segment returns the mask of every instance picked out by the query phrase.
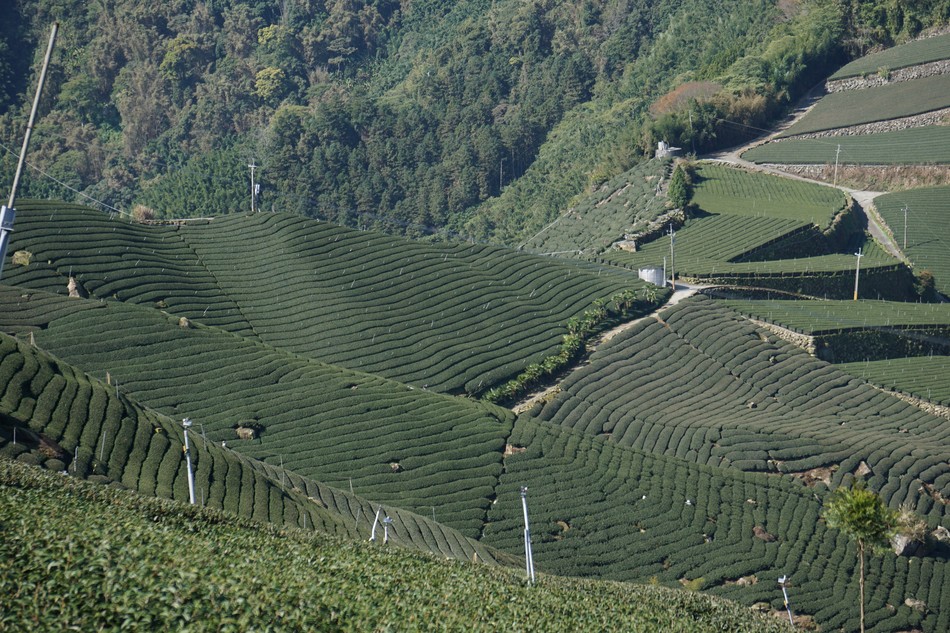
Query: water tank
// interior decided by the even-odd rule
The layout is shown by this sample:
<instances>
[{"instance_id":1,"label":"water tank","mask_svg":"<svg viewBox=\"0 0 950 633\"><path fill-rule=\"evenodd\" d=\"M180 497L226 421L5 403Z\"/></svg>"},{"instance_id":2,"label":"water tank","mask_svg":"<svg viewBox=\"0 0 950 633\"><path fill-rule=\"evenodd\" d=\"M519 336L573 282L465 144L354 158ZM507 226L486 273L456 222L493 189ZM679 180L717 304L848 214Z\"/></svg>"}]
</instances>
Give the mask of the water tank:
<instances>
[{"instance_id":1,"label":"water tank","mask_svg":"<svg viewBox=\"0 0 950 633\"><path fill-rule=\"evenodd\" d=\"M638 274L639 278L652 284L658 286L665 286L664 270L660 267L646 267L644 268L638 268Z\"/></svg>"}]
</instances>

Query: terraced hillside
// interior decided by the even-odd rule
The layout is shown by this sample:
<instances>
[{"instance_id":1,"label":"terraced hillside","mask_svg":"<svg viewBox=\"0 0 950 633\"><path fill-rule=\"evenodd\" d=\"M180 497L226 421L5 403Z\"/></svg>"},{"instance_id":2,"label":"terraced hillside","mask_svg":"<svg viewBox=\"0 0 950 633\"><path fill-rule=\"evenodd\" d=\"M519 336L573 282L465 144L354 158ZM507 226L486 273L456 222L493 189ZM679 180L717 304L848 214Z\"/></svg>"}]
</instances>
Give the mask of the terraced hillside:
<instances>
[{"instance_id":1,"label":"terraced hillside","mask_svg":"<svg viewBox=\"0 0 950 633\"><path fill-rule=\"evenodd\" d=\"M843 625L853 620L850 579L856 560L842 537L815 526L823 488L808 489L793 481L734 470L770 470L766 456L783 461L782 470L829 462L816 446L844 461L834 483L847 480L846 470L866 458L874 470L873 486L884 486L892 503L909 500L934 523L945 519L932 500L912 490L927 483L940 495L950 483L944 455L928 450L943 440L932 432L930 417L895 410L886 395L847 421L887 410L887 425L899 420L911 425L912 436L901 436L915 466L901 477L885 464L895 446L889 435L880 457L856 453L851 461L849 448L802 432L791 413L805 404L776 409L763 399L764 416L734 414L746 410L746 401L726 386L736 378L707 371L715 362L682 357L682 390L713 401L692 408L668 385L656 385L678 402L658 402L660 412L677 420L699 410L708 427L694 432L667 420L652 426L651 441L632 442L615 427L612 442L579 423L574 430L555 428L564 421L486 419L497 409L441 395L425 393L379 379L318 365L312 360L267 351L267 346L201 326L182 328L176 320L151 309L108 302L71 299L8 287L1 302L9 322L3 326L64 358L101 371L106 362L124 400L131 397L163 407L177 397L176 417L193 414L209 435L207 450L245 453L288 468L287 481L308 492L294 471L343 465L335 477L345 489L347 473L357 471L353 486L370 499L390 499L386 509L405 504L425 515L434 505L438 520L471 533L477 515L487 519L482 545L496 545L515 555L521 551L518 486L529 485L540 571L677 584L681 581L749 603L763 602L780 609L781 592L768 578L789 572L801 592L798 610ZM933 614L928 621L906 606L894 612L875 602L873 617L882 631L922 622L926 631L940 631L945 616L940 576L914 576L912 566L888 557L877 568L889 602L928 594ZM749 335L743 348L723 322L687 304L682 322L710 323L723 350L743 358L778 352L791 381L779 396L811 390L829 379L791 351ZM632 371L620 360L630 349L613 344L596 355L591 369L609 377L602 393L625 400L638 392L622 383L647 376L662 383L670 365L660 347L645 348L647 374ZM263 432L258 440L227 439L227 450L216 445L253 402L275 408L258 410ZM618 415L652 419L659 412L638 399L616 410ZM350 513L365 538L373 505L359 506ZM494 465L468 448L487 428L484 456L494 455ZM86 431L79 453L93 454L102 438ZM836 379L830 398L854 397L852 386ZM425 530L399 522L395 530L426 541ZM690 368L722 384L712 389L690 378ZM793 424L796 433L764 430L776 419ZM182 495L180 452L169 450L175 456L176 494ZM600 395L584 393L584 408L600 409ZM491 498L488 509L465 514L484 494ZM780 539L773 546L754 536L758 527ZM326 408L323 419L290 420ZM483 414L468 424L460 417L473 408ZM269 391L260 384L274 379L280 391ZM213 469L207 481L212 487L222 482ZM716 313L711 300L698 303ZM7 408L25 409L11 400ZM271 466L271 477L282 478Z\"/></svg>"},{"instance_id":2,"label":"terraced hillside","mask_svg":"<svg viewBox=\"0 0 950 633\"><path fill-rule=\"evenodd\" d=\"M837 159L842 164L874 165L950 164L950 126L925 126L882 133L840 136L829 138L790 139L764 144L743 153L742 158L756 163L833 165Z\"/></svg>"},{"instance_id":3,"label":"terraced hillside","mask_svg":"<svg viewBox=\"0 0 950 633\"><path fill-rule=\"evenodd\" d=\"M829 77L829 81L880 73L886 74L893 71L929 63L950 59L950 33L914 41L859 58L845 65Z\"/></svg>"},{"instance_id":4,"label":"terraced hillside","mask_svg":"<svg viewBox=\"0 0 950 633\"><path fill-rule=\"evenodd\" d=\"M0 517L7 537L0 542L0 586L4 591L3 625L16 630L94 629L125 626L142 629L211 631L256 629L263 623L285 630L362 631L382 629L423 630L435 622L449 630L580 630L693 633L720 631L774 633L793 630L780 619L755 613L721 599L663 588L540 576L536 586L526 586L516 571L456 563L395 548L383 548L295 530L279 530L217 512L148 499L50 474L46 475L0 460ZM8 599L28 592L31 599Z\"/></svg>"},{"instance_id":5,"label":"terraced hillside","mask_svg":"<svg viewBox=\"0 0 950 633\"><path fill-rule=\"evenodd\" d=\"M70 365L0 333L0 377L5 388L0 399L0 456L102 483L113 483L148 496L185 501L189 500L181 424L142 405L114 387L91 378ZM197 425L190 437L197 500L205 507L220 509L238 517L350 537L368 537L375 505L354 495L246 457L206 439ZM495 562L496 554L444 525L389 505L385 510L393 519L392 539L400 545L469 560L476 551L483 561ZM3 288L4 307L14 298L8 288Z\"/></svg>"},{"instance_id":6,"label":"terraced hillside","mask_svg":"<svg viewBox=\"0 0 950 633\"><path fill-rule=\"evenodd\" d=\"M643 231L659 216L665 212L667 200L663 184L670 167L668 160L648 160L602 184L595 192L588 194L535 235L524 241L522 246L534 252L553 253L564 255L581 254L593 255L600 252L623 239L625 235Z\"/></svg>"},{"instance_id":7,"label":"terraced hillside","mask_svg":"<svg viewBox=\"0 0 950 633\"><path fill-rule=\"evenodd\" d=\"M722 303L738 312L812 337L811 347L820 358L836 363L837 368L877 385L905 392L934 403L947 404L950 391L950 373L943 370L950 356L950 304L867 301L835 301L729 300Z\"/></svg>"},{"instance_id":8,"label":"terraced hillside","mask_svg":"<svg viewBox=\"0 0 950 633\"><path fill-rule=\"evenodd\" d=\"M479 393L556 351L570 318L581 315L596 299L645 285L627 271L528 255L483 245L424 244L280 214L220 218L181 226L144 226L115 219L89 209L54 203L20 203L11 253L21 249L33 254L29 266L6 266L5 282L64 293L72 275L93 296L155 307L299 354L441 391Z\"/></svg>"},{"instance_id":9,"label":"terraced hillside","mask_svg":"<svg viewBox=\"0 0 950 633\"><path fill-rule=\"evenodd\" d=\"M805 116L780 134L779 138L790 137L917 115L950 107L950 74L927 77L877 86L859 90L844 91L828 94Z\"/></svg>"},{"instance_id":10,"label":"terraced hillside","mask_svg":"<svg viewBox=\"0 0 950 633\"><path fill-rule=\"evenodd\" d=\"M807 487L789 478L699 465L693 459L711 439L673 427L672 436L685 459L646 452L577 430L556 427L521 418L511 440L526 449L506 459L506 470L485 536L486 541L507 550L518 548L523 527L517 504L501 502L516 497L522 484L529 489L535 561L543 569L558 573L684 586L750 604L765 603L780 613L783 598L775 579L788 575L794 612L812 614L823 630L856 631L858 595L854 577L857 560L853 546L839 533L827 529L819 517L826 486ZM946 551L914 558L883 556L868 562L868 631L908 630L944 631L950 623ZM906 598L923 599L927 605L925 615L905 604ZM624 379L617 379L612 386L623 390ZM660 440L671 434L659 432Z\"/></svg>"},{"instance_id":11,"label":"terraced hillside","mask_svg":"<svg viewBox=\"0 0 950 633\"><path fill-rule=\"evenodd\" d=\"M208 327L180 327L178 319L147 308L110 302L84 301L6 287L1 291L0 329L25 331L29 327L38 346L103 379L108 374L121 392L173 418L190 417L202 425L210 443L226 442L229 449L340 488L350 489L377 502L395 505L428 515L437 507L441 521L473 537L479 535L502 464L502 454L514 417L505 409L415 389L389 380L327 365ZM234 429L241 425L263 429L256 439L239 439Z\"/></svg>"},{"instance_id":12,"label":"terraced hillside","mask_svg":"<svg viewBox=\"0 0 950 633\"><path fill-rule=\"evenodd\" d=\"M950 202L950 186L908 190L876 197L875 205L894 235L897 243L903 248L906 230L906 255L913 264L915 272L931 271L936 289L944 295L950 294L950 217L946 211ZM904 212L905 206L907 210L906 223Z\"/></svg>"},{"instance_id":13,"label":"terraced hillside","mask_svg":"<svg viewBox=\"0 0 950 633\"><path fill-rule=\"evenodd\" d=\"M705 465L763 472L801 473L817 468L834 468L833 484L837 485L864 459L872 470L871 484L883 488L888 501L895 507L906 501L937 520L945 520L948 508L911 482L917 476L945 496L950 493L950 467L945 443L950 424L866 386L800 350L760 330L713 300L701 297L682 303L661 314L661 319L648 319L596 352L590 366L575 373L562 386L561 392L538 413L539 419L594 435L605 435L620 444L659 454L673 455ZM914 461L900 461L913 454Z\"/></svg>"},{"instance_id":14,"label":"terraced hillside","mask_svg":"<svg viewBox=\"0 0 950 633\"><path fill-rule=\"evenodd\" d=\"M862 268L864 296L905 298L904 288L910 285L909 275L899 262L863 237L863 225L842 192L831 188L706 162L698 165L693 202L700 209L676 234L672 257L675 272L680 277L708 283L766 287L820 296L847 297L852 293L855 259L852 253L860 247L864 249ZM635 253L613 250L606 256L609 261L633 267L660 266L671 257L670 238L664 237L645 244Z\"/></svg>"}]
</instances>

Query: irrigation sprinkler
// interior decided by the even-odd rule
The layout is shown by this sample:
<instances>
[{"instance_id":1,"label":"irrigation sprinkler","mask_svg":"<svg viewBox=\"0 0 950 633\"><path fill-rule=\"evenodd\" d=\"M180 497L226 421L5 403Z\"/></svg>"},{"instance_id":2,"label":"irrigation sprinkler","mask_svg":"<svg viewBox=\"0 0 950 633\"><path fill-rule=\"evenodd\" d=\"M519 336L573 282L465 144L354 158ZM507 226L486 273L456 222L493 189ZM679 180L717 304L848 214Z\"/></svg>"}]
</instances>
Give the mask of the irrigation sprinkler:
<instances>
[{"instance_id":1,"label":"irrigation sprinkler","mask_svg":"<svg viewBox=\"0 0 950 633\"><path fill-rule=\"evenodd\" d=\"M3 266L15 218L15 200L17 191L25 162L28 147L35 121L38 108L58 29L58 22L53 22L48 46L39 79L16 169L8 203L7 205L0 206L0 275L2 275Z\"/></svg>"},{"instance_id":2,"label":"irrigation sprinkler","mask_svg":"<svg viewBox=\"0 0 950 633\"><path fill-rule=\"evenodd\" d=\"M384 534L384 538L383 543L386 544L388 543L388 538L389 528L393 522L392 518L388 516L383 518Z\"/></svg>"},{"instance_id":3,"label":"irrigation sprinkler","mask_svg":"<svg viewBox=\"0 0 950 633\"><path fill-rule=\"evenodd\" d=\"M196 503L195 496L194 479L191 462L188 435L188 429L192 426L193 422L190 418L183 418L182 423L184 430L184 445L183 450L186 460L190 504L195 505Z\"/></svg>"},{"instance_id":4,"label":"irrigation sprinkler","mask_svg":"<svg viewBox=\"0 0 950 633\"><path fill-rule=\"evenodd\" d=\"M794 626L794 622L787 591L787 576L783 575L777 580L782 590L784 598L784 605L788 613L790 625Z\"/></svg>"},{"instance_id":5,"label":"irrigation sprinkler","mask_svg":"<svg viewBox=\"0 0 950 633\"><path fill-rule=\"evenodd\" d=\"M535 577L529 524L527 500L527 492L528 488L525 486L521 486L520 491L522 502L524 518L524 540L526 564L526 572L529 583L534 583Z\"/></svg>"}]
</instances>

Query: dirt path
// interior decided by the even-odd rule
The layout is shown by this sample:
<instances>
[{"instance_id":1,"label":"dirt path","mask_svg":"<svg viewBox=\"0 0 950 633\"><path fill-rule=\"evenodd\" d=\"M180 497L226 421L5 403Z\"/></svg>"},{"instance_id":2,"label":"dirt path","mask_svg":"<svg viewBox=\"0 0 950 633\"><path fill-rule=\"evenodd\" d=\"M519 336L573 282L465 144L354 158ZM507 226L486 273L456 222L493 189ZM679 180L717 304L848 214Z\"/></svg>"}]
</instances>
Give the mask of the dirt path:
<instances>
[{"instance_id":1,"label":"dirt path","mask_svg":"<svg viewBox=\"0 0 950 633\"><path fill-rule=\"evenodd\" d=\"M587 359L600 346L647 319L655 319L659 312L695 294L700 290L709 286L693 285L693 287L678 281L676 289L667 301L653 312L647 315L619 325L599 335L587 343ZM530 409L537 403L545 401L560 391L560 385L566 378L579 369L589 364L589 361L585 359L572 367L556 379L555 383L542 390L531 393L526 398L511 406L512 411L518 415Z\"/></svg>"}]
</instances>

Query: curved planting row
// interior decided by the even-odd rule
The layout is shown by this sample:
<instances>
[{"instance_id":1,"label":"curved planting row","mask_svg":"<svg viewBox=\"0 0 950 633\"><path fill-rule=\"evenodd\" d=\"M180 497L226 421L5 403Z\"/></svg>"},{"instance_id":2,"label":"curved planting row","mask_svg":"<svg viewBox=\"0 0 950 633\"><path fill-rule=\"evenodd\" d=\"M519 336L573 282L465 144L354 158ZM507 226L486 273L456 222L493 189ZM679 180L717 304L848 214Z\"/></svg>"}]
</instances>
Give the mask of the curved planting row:
<instances>
[{"instance_id":1,"label":"curved planting row","mask_svg":"<svg viewBox=\"0 0 950 633\"><path fill-rule=\"evenodd\" d=\"M856 630L858 597L856 548L843 534L827 529L819 517L826 488L811 489L791 479L698 465L675 457L651 454L585 434L519 418L510 441L517 449L508 457L484 540L509 552L521 549L523 526L519 489L526 485L533 540L533 556L539 571L689 587L751 604L767 602L775 611L783 610L783 596L776 579L788 576L794 612L811 614L824 630ZM950 568L944 556L897 557L891 553L868 560L868 631L898 631L916 627L929 632L944 631L950 623L950 592L946 591ZM905 604L907 598L927 603L923 614Z\"/></svg>"},{"instance_id":2,"label":"curved planting row","mask_svg":"<svg viewBox=\"0 0 950 633\"><path fill-rule=\"evenodd\" d=\"M5 281L64 293L70 275L92 296L155 307L320 360L443 391L479 393L556 351L568 320L583 313L594 300L644 285L630 273L577 262L564 262L487 246L421 244L373 233L355 231L294 216L267 214L224 218L178 226L144 226L116 220L95 211L67 205L22 202L12 249L34 253L30 264L10 267Z\"/></svg>"},{"instance_id":3,"label":"curved planting row","mask_svg":"<svg viewBox=\"0 0 950 633\"><path fill-rule=\"evenodd\" d=\"M947 448L950 424L876 390L764 332L710 300L701 298L680 304L662 315L664 321L648 320L598 351L589 366L564 381L560 394L540 411L540 419L658 454L673 455L703 464L803 476L814 469L827 468L829 481L837 485L864 461L871 470L869 481L895 507L906 503L937 520L947 514L947 506L938 499L950 498L950 452Z\"/></svg>"},{"instance_id":4,"label":"curved planting row","mask_svg":"<svg viewBox=\"0 0 950 633\"><path fill-rule=\"evenodd\" d=\"M201 320L207 324L227 328L243 336L253 336L236 303L220 291L215 279L172 226L147 226L115 218L90 208L51 201L20 201L18 205L16 223L10 251L24 250L33 254L29 266L7 265L4 270L4 283L66 294L70 276L78 282L80 291L91 296L156 307Z\"/></svg>"},{"instance_id":5,"label":"curved planting row","mask_svg":"<svg viewBox=\"0 0 950 633\"><path fill-rule=\"evenodd\" d=\"M36 344L100 377L108 376L120 391L174 418L192 417L209 440L273 465L281 465L303 476L348 489L380 502L397 505L429 516L434 506L438 520L475 537L480 531L501 466L501 456L513 416L503 409L415 389L384 379L329 366L207 327L180 327L178 320L153 310L107 302L99 309L79 309L89 301L59 298L60 303L78 306L50 323L45 317L53 298L36 293ZM254 439L238 439L237 426L258 430ZM29 309L20 309L15 320L21 328ZM20 294L21 290L9 287L0 296Z\"/></svg>"},{"instance_id":6,"label":"curved planting row","mask_svg":"<svg viewBox=\"0 0 950 633\"><path fill-rule=\"evenodd\" d=\"M555 350L569 318L581 314L592 302L626 287L642 285L626 274L478 245L434 245L414 243L383 235L356 231L286 215L262 215L240 218L226 218L209 225L182 228L183 235L215 275L222 290L239 303L258 336L274 346L328 362L439 390L479 392ZM272 283L279 273L281 284Z\"/></svg>"},{"instance_id":7,"label":"curved planting row","mask_svg":"<svg viewBox=\"0 0 950 633\"><path fill-rule=\"evenodd\" d=\"M5 385L0 401L0 456L104 483L115 482L144 494L187 502L189 498L181 424L127 398L125 394L88 376L32 347L0 333L0 382ZM252 460L204 436L208 425L195 425L189 434L197 503L260 521L361 538L368 537L377 504L277 467ZM495 561L496 554L450 528L410 512L387 505L384 511L394 519L390 537L398 544L469 560L476 551L483 561Z\"/></svg>"},{"instance_id":8,"label":"curved planting row","mask_svg":"<svg viewBox=\"0 0 950 633\"><path fill-rule=\"evenodd\" d=\"M845 195L838 189L764 173L750 171L715 163L700 163L697 169L692 203L707 213L738 215L747 218L781 218L815 225L822 229L828 228L837 213L843 210L847 203Z\"/></svg>"},{"instance_id":9,"label":"curved planting row","mask_svg":"<svg viewBox=\"0 0 950 633\"><path fill-rule=\"evenodd\" d=\"M648 160L599 186L595 192L588 195L541 231L523 243L524 247L537 252L566 254L581 251L601 251L623 238L625 234L641 231L666 210L667 197L660 187L669 169L669 160Z\"/></svg>"}]
</instances>

